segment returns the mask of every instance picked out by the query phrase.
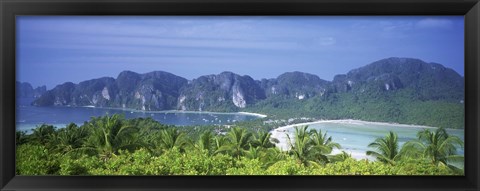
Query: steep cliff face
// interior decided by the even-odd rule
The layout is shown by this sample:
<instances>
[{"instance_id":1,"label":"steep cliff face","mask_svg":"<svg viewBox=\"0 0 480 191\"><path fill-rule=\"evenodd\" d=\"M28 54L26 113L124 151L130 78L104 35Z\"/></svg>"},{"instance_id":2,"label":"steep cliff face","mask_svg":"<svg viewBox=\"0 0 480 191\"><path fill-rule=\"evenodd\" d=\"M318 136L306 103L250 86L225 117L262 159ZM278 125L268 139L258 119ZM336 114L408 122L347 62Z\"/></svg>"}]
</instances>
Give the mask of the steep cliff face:
<instances>
[{"instance_id":1,"label":"steep cliff face","mask_svg":"<svg viewBox=\"0 0 480 191\"><path fill-rule=\"evenodd\" d=\"M21 98L37 98L47 91L46 88L46 86L42 86L35 88L33 88L31 84L26 82L18 82L17 80L16 85L16 97Z\"/></svg>"},{"instance_id":2,"label":"steep cliff face","mask_svg":"<svg viewBox=\"0 0 480 191\"><path fill-rule=\"evenodd\" d=\"M34 102L34 105L43 106L51 105L62 106L85 106L90 105L100 107L117 107L130 108L142 110L159 110L174 109L176 106L176 100L179 95L178 90L187 83L186 79L164 72L152 72L144 74L139 74L128 71L123 71L116 79L108 77L84 81L78 84L68 83L58 86L44 94Z\"/></svg>"},{"instance_id":3,"label":"steep cliff face","mask_svg":"<svg viewBox=\"0 0 480 191\"><path fill-rule=\"evenodd\" d=\"M134 102L139 104L135 104L142 107L136 109L149 110L156 110L175 109L177 104L177 99L179 96L179 89L185 85L186 85L187 81L186 79L177 76L166 72L159 71L155 71L143 75L138 86L134 89Z\"/></svg>"},{"instance_id":4,"label":"steep cliff face","mask_svg":"<svg viewBox=\"0 0 480 191\"><path fill-rule=\"evenodd\" d=\"M67 105L76 106L81 106L90 105L107 107L109 106L113 106L113 101L112 96L118 92L117 88L115 85L115 78L106 77L102 78L84 81L74 86L73 91L70 97L71 102L67 103Z\"/></svg>"},{"instance_id":5,"label":"steep cliff face","mask_svg":"<svg viewBox=\"0 0 480 191\"><path fill-rule=\"evenodd\" d=\"M189 82L188 85L182 88L180 96L178 100L178 104L177 108L181 110L199 110L197 111L208 110L214 108L221 110L235 110L238 108L245 108L247 105L252 104L259 100L265 99L265 93L253 79L249 76L242 76L229 72L223 72L217 75L212 75L202 76Z\"/></svg>"},{"instance_id":6,"label":"steep cliff face","mask_svg":"<svg viewBox=\"0 0 480 191\"><path fill-rule=\"evenodd\" d=\"M118 87L118 94L114 96L115 101L115 105L119 106L123 108L139 108L135 106L138 106L139 102L134 100L141 98L139 93L135 98L136 93L136 89L139 85L141 81L142 77L141 74L129 71L122 71L118 76L115 82L117 87Z\"/></svg>"},{"instance_id":7,"label":"steep cliff face","mask_svg":"<svg viewBox=\"0 0 480 191\"><path fill-rule=\"evenodd\" d=\"M439 64L433 63L426 63L418 59L406 58L387 58L350 71L345 74L336 75L332 82L322 80L316 75L300 72L287 72L273 79L267 79L255 80L246 75L242 76L231 72L223 72L217 75L204 75L190 81L186 79L167 72L158 71L142 74L129 71L121 72L116 79L108 77L84 81L78 84L64 83L44 93L34 101L34 105L43 106L51 105L66 106L82 106L91 105L99 107L119 107L143 110L167 110L172 109L198 111L235 111L253 106L259 102L276 105L278 101L293 100L309 100L315 97L323 97L319 100L327 100L330 94L345 93L355 95L363 94L369 96L396 96L397 91L402 89L403 94L410 92L407 99L424 100L435 100L464 101L464 78L454 71ZM20 91L17 95L31 95L32 88L25 85L17 84Z\"/></svg>"},{"instance_id":8,"label":"steep cliff face","mask_svg":"<svg viewBox=\"0 0 480 191\"><path fill-rule=\"evenodd\" d=\"M265 90L267 97L278 96L282 96L286 98L293 98L301 100L316 96L317 95L323 95L328 88L329 82L321 79L316 75L295 71L297 72L287 72L279 76L275 79L263 80L259 82Z\"/></svg>"},{"instance_id":9,"label":"steep cliff face","mask_svg":"<svg viewBox=\"0 0 480 191\"><path fill-rule=\"evenodd\" d=\"M53 89L46 92L41 96L33 102L33 105L40 106L62 106L69 105L73 102L71 102L72 98L72 94L75 89L76 84L69 82L65 83L57 86Z\"/></svg>"},{"instance_id":10,"label":"steep cliff face","mask_svg":"<svg viewBox=\"0 0 480 191\"><path fill-rule=\"evenodd\" d=\"M380 60L360 68L354 69L345 74L335 76L331 87L337 92L389 91L401 89L410 89L419 98L425 100L430 100L447 99L456 100L463 99L464 95L464 78L453 70L436 63L427 63L419 59L407 58L396 58L395 57Z\"/></svg>"}]
</instances>

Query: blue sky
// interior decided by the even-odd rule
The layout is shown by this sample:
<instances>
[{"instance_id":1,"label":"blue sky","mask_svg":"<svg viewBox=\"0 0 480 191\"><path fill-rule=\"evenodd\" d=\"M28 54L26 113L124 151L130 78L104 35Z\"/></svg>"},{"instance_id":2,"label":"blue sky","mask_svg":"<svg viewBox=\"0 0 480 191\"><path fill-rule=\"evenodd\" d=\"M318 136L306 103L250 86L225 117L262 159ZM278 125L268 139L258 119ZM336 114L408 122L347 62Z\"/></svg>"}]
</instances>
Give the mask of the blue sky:
<instances>
[{"instance_id":1,"label":"blue sky","mask_svg":"<svg viewBox=\"0 0 480 191\"><path fill-rule=\"evenodd\" d=\"M325 80L332 80L334 76L384 58L393 57L405 57L418 58L427 62L436 62L453 69L463 76L464 72L464 16L364 16L360 17L338 16L293 16L289 17L239 16L222 17L218 16L148 16L142 17L120 16L17 16L17 81L29 82L34 86L47 85L48 90L59 84L69 81L76 83L85 80L107 76L116 77L123 69L143 73L157 70L166 71L190 79L209 74L217 74L224 71L230 71L243 75L249 75L255 79L272 78L289 71L300 71L314 74Z\"/></svg>"}]
</instances>

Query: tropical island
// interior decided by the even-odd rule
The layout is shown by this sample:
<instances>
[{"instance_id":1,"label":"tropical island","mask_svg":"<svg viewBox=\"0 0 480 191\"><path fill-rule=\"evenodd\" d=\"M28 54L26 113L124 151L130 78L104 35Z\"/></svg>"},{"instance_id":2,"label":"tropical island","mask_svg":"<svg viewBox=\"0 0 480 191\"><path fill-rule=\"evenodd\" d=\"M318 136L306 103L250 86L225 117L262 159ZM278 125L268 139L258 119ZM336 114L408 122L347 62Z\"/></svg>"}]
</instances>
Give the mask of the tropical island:
<instances>
[{"instance_id":1,"label":"tropical island","mask_svg":"<svg viewBox=\"0 0 480 191\"><path fill-rule=\"evenodd\" d=\"M336 76L333 81L323 80L316 75L300 72L287 72L273 79L255 80L246 75L242 76L229 72L204 76L189 80L173 74L159 71L143 74L127 71L120 73L117 78L106 77L84 81L77 84L68 82L49 90L43 88L31 89L24 83L17 83L17 91L25 92L16 94L25 97L34 97L33 107L85 107L130 109L148 112L172 110L190 112L246 112L260 117L254 120L241 121L220 125L205 125L179 126L162 124L149 117L129 119L117 114L93 117L82 124L72 123L61 129L49 124L41 124L30 133L17 130L17 174L26 175L260 175L268 174L273 175L461 175L465 172L460 164L464 158L457 153L457 148L463 147L463 140L448 133L446 129L464 129L464 78L453 70L436 63L428 63L413 58L387 58ZM321 120L349 119L436 127L418 131L414 140L410 140L400 146L399 136L393 131L369 142L367 154L375 159L357 160L347 152L333 153L342 147L328 133L308 126ZM293 131L283 140L279 140L278 131L284 131L288 128ZM280 142L289 148L284 150L277 147Z\"/></svg>"},{"instance_id":2,"label":"tropical island","mask_svg":"<svg viewBox=\"0 0 480 191\"><path fill-rule=\"evenodd\" d=\"M147 111L176 110L181 111L236 112L248 112L264 114L273 119L288 119L293 118L314 120L329 119L353 119L369 121L432 126L436 127L464 129L464 78L453 70L436 63L427 63L418 59L393 57L380 60L359 68L353 69L347 73L336 75L332 81L324 80L315 75L301 72L287 72L275 78L256 80L247 75L242 76L228 71L217 75L207 75L191 80L162 71L158 71L142 74L129 71L121 72L117 78L106 77L84 81L77 84L69 82L61 84L37 97L32 104L36 106L67 106L74 107L83 106L120 108Z\"/></svg>"}]
</instances>

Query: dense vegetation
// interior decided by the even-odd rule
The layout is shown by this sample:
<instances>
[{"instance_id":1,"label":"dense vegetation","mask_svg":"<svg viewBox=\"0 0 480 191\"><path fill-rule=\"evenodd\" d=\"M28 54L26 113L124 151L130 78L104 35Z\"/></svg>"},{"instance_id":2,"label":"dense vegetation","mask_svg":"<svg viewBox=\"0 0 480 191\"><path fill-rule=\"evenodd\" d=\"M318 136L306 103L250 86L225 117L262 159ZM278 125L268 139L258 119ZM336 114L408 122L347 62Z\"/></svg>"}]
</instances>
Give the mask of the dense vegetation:
<instances>
[{"instance_id":1,"label":"dense vegetation","mask_svg":"<svg viewBox=\"0 0 480 191\"><path fill-rule=\"evenodd\" d=\"M43 94L32 103L37 106L86 106L126 108L148 111L169 110L205 111L229 112L246 111L267 114L275 120L306 117L317 119L352 119L422 125L447 128L464 128L464 78L453 70L436 63L427 63L421 60L412 58L397 58L393 57L380 60L335 76L332 81L323 80L316 75L297 71L285 72L276 78L255 80L246 74L242 76L231 72L201 76L191 80L166 72L158 71L141 74L129 71L121 72L116 79L109 77L88 80L76 84L69 82L59 85ZM20 88L20 82L18 90L28 91L32 88Z\"/></svg>"},{"instance_id":2,"label":"dense vegetation","mask_svg":"<svg viewBox=\"0 0 480 191\"><path fill-rule=\"evenodd\" d=\"M212 127L204 129L194 128L180 128L161 124L151 119L135 119L127 120L118 115L94 118L80 126L74 124L58 129L49 125L41 125L30 134L23 132L17 132L16 140L17 146L16 173L20 175L188 175L353 175L463 175L463 169L451 163L463 162L463 157L455 155L455 146L463 146L462 142L456 137L449 136L442 127L434 131L425 130L418 133L418 139L405 144L399 149L395 133L391 133L384 138L373 140L369 154L376 157L378 161L356 160L344 152L333 156L332 149L342 147L325 133L305 127L298 127L288 140L291 148L289 151L282 151L275 147L274 142L279 141L270 138L270 134L260 129L233 126L223 133Z\"/></svg>"},{"instance_id":3,"label":"dense vegetation","mask_svg":"<svg viewBox=\"0 0 480 191\"><path fill-rule=\"evenodd\" d=\"M271 98L260 102L253 106L245 109L245 111L263 113L278 119L299 118L303 117L319 119L355 119L368 121L385 122L392 122L404 124L409 124L458 129L464 129L464 103L444 100L422 100L417 93L411 90L403 89L395 92L367 91L360 93L338 93L319 96L304 100L294 99L286 99L280 96Z\"/></svg>"}]
</instances>

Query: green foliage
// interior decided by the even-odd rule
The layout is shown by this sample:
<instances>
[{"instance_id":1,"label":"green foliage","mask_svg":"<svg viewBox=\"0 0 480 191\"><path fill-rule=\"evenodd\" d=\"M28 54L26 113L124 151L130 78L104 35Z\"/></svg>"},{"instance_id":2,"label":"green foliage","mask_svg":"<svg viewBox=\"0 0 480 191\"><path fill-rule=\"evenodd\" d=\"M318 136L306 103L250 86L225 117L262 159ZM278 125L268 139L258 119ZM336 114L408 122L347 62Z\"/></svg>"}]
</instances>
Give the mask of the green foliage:
<instances>
[{"instance_id":1,"label":"green foliage","mask_svg":"<svg viewBox=\"0 0 480 191\"><path fill-rule=\"evenodd\" d=\"M444 128L438 128L433 132L428 129L425 129L417 133L418 140L409 141L405 145L405 147L409 147L409 149L413 151L412 153L418 157L422 157L428 159L434 164L438 166L447 166L451 168L456 169L456 167L451 165L452 162L463 162L464 158L461 156L457 155L456 146L464 147L464 143L458 137L449 135Z\"/></svg>"},{"instance_id":2,"label":"green foliage","mask_svg":"<svg viewBox=\"0 0 480 191\"><path fill-rule=\"evenodd\" d=\"M15 142L17 146L20 145L25 144L27 141L28 143L26 131L16 131L16 142Z\"/></svg>"},{"instance_id":3,"label":"green foliage","mask_svg":"<svg viewBox=\"0 0 480 191\"><path fill-rule=\"evenodd\" d=\"M302 164L297 162L299 161L295 159L296 158L289 156L291 157L288 157L284 160L279 161L267 168L265 174L274 175L290 175L307 174L309 170Z\"/></svg>"},{"instance_id":4,"label":"green foliage","mask_svg":"<svg viewBox=\"0 0 480 191\"><path fill-rule=\"evenodd\" d=\"M69 155L64 155L61 159L60 163L60 167L59 174L62 175L99 175L101 174L96 174L92 171L101 167L103 163L104 162L97 157L99 156L91 156L83 155L80 157L73 157Z\"/></svg>"},{"instance_id":5,"label":"green foliage","mask_svg":"<svg viewBox=\"0 0 480 191\"><path fill-rule=\"evenodd\" d=\"M34 129L32 134L30 137L32 142L37 143L35 144L43 145L48 147L53 146L52 142L51 142L54 137L56 134L56 128L53 126L44 124Z\"/></svg>"},{"instance_id":6,"label":"green foliage","mask_svg":"<svg viewBox=\"0 0 480 191\"><path fill-rule=\"evenodd\" d=\"M229 157L223 155L219 155L211 157L205 152L191 151L193 152L182 153L176 148L164 152L161 156L153 157L146 151L141 149L131 154L127 153L124 153L120 156L109 159L101 168L93 169L92 174L102 174L109 175L107 174L120 175L212 175L225 174L225 168L231 166L231 162Z\"/></svg>"},{"instance_id":7,"label":"green foliage","mask_svg":"<svg viewBox=\"0 0 480 191\"><path fill-rule=\"evenodd\" d=\"M54 144L53 149L57 152L64 154L69 153L76 154L81 151L80 150L82 147L84 142L89 135L89 133L86 128L79 128L76 124L72 123L63 128L58 130L59 131L52 136L54 136L52 141Z\"/></svg>"},{"instance_id":8,"label":"green foliage","mask_svg":"<svg viewBox=\"0 0 480 191\"><path fill-rule=\"evenodd\" d=\"M352 158L351 154L346 153L348 152L343 151L342 152L338 154L332 155L329 156L329 160L334 163L337 162L341 162L346 160Z\"/></svg>"},{"instance_id":9,"label":"green foliage","mask_svg":"<svg viewBox=\"0 0 480 191\"><path fill-rule=\"evenodd\" d=\"M264 131L257 133L253 138L252 144L254 147L258 147L265 148L265 149L275 147L275 144L271 141L278 143L278 141L277 139L273 140L270 139L271 134L267 132L262 132Z\"/></svg>"},{"instance_id":10,"label":"green foliage","mask_svg":"<svg viewBox=\"0 0 480 191\"><path fill-rule=\"evenodd\" d=\"M379 162L371 162L367 160L363 160L357 161L355 159L349 158L344 161L335 163L331 163L327 164L323 167L318 168L314 173L316 174L335 175L394 175L393 167Z\"/></svg>"},{"instance_id":11,"label":"green foliage","mask_svg":"<svg viewBox=\"0 0 480 191\"><path fill-rule=\"evenodd\" d=\"M233 157L239 158L245 154L246 150L248 150L250 146L249 142L251 141L252 133L247 132L246 130L241 128L236 127L232 129L227 133L227 144L224 145L220 147L217 151L218 152L223 152L227 153Z\"/></svg>"},{"instance_id":12,"label":"green foliage","mask_svg":"<svg viewBox=\"0 0 480 191\"><path fill-rule=\"evenodd\" d=\"M227 169L226 174L227 175L263 175L264 173L264 169L262 168L262 164L259 160L258 158L252 159L241 157L236 163L235 167Z\"/></svg>"},{"instance_id":13,"label":"green foliage","mask_svg":"<svg viewBox=\"0 0 480 191\"><path fill-rule=\"evenodd\" d=\"M196 147L197 148L202 151L208 152L210 156L212 154L215 152L214 147L214 137L212 133L210 132L206 132L202 134L197 142Z\"/></svg>"},{"instance_id":14,"label":"green foliage","mask_svg":"<svg viewBox=\"0 0 480 191\"><path fill-rule=\"evenodd\" d=\"M356 119L368 121L387 122L392 122L406 124L426 125L428 126L460 129L464 129L464 104L458 100L432 99L421 99L416 91L411 89L401 89L390 91L362 91L339 93L327 93L302 100L294 99L290 99L279 96L270 97L244 109L246 111L266 114L269 116L279 119L300 118L305 117L317 119Z\"/></svg>"},{"instance_id":15,"label":"green foliage","mask_svg":"<svg viewBox=\"0 0 480 191\"><path fill-rule=\"evenodd\" d=\"M108 159L96 168L89 169L89 174L100 175L151 175L147 168L150 167L149 164L153 158L148 151L142 149L138 149L134 153L130 153L127 151L119 151L119 155L113 157Z\"/></svg>"},{"instance_id":16,"label":"green foliage","mask_svg":"<svg viewBox=\"0 0 480 191\"><path fill-rule=\"evenodd\" d=\"M185 138L185 134L176 129L172 128L168 128L170 129L166 129L160 130L160 138L157 140L159 141L157 144L158 148L163 151L170 150L174 148L178 148L181 151L183 151L187 143L187 141Z\"/></svg>"},{"instance_id":17,"label":"green foliage","mask_svg":"<svg viewBox=\"0 0 480 191\"><path fill-rule=\"evenodd\" d=\"M368 147L371 147L376 149L376 151L367 151L366 154L369 155L375 156L377 160L382 161L380 162L391 164L395 164L395 161L399 159L400 156L399 153L398 137L396 133L390 131L385 138L378 138L373 142L368 145Z\"/></svg>"},{"instance_id":18,"label":"green foliage","mask_svg":"<svg viewBox=\"0 0 480 191\"><path fill-rule=\"evenodd\" d=\"M16 173L19 175L40 175L57 174L59 169L59 165L58 158L59 154L52 152L45 147L46 146L38 145L24 144L17 147L16 168Z\"/></svg>"},{"instance_id":19,"label":"green foliage","mask_svg":"<svg viewBox=\"0 0 480 191\"><path fill-rule=\"evenodd\" d=\"M425 175L463 175L463 171L459 173L459 172L452 171L452 170L445 166L439 166L431 163L430 161L423 158L416 158L418 159L411 158L407 158L409 159L402 160L398 163L397 164L394 169L394 173L398 175L416 175L420 174Z\"/></svg>"},{"instance_id":20,"label":"green foliage","mask_svg":"<svg viewBox=\"0 0 480 191\"><path fill-rule=\"evenodd\" d=\"M120 116L115 115L95 118L81 126L71 124L61 130L45 124L31 134L17 133L17 140L23 140L17 146L17 174L22 175L463 175L463 169L453 165L457 158L451 144L464 144L440 129L433 132L426 130L418 133L419 140L407 144L398 152L389 152L398 150L395 134L390 134L385 138L377 140L378 148L385 146L390 149L377 150L379 155L396 162L392 164L381 160L374 162L366 160L357 161L345 152L334 155L330 154L333 148L341 148L324 132L313 130L308 131L308 127L297 128L293 137L289 137L292 150L285 152L274 146L269 133L246 127L234 127L227 130L226 135L219 134L215 131L196 131L199 135L195 138L186 133L187 127L166 126L147 118L127 120Z\"/></svg>"},{"instance_id":21,"label":"green foliage","mask_svg":"<svg viewBox=\"0 0 480 191\"><path fill-rule=\"evenodd\" d=\"M125 121L123 117L117 114L110 116L106 116L97 118L93 117L91 121L88 125L89 130L91 131L91 135L87 138L84 144L84 149L98 155L105 160L109 158L118 154L119 150L126 149L132 151L140 146L140 143L137 135L138 129L135 127L126 125Z\"/></svg>"},{"instance_id":22,"label":"green foliage","mask_svg":"<svg viewBox=\"0 0 480 191\"><path fill-rule=\"evenodd\" d=\"M304 126L302 127L295 127L295 133L292 139L287 133L288 143L291 148L290 152L296 157L299 162L305 165L308 165L312 163L317 163L324 164L330 162L327 155L330 154L333 148L340 148L340 144L332 142L331 136L327 138L326 133L324 134L320 131L313 129L307 132L308 126Z\"/></svg>"}]
</instances>

